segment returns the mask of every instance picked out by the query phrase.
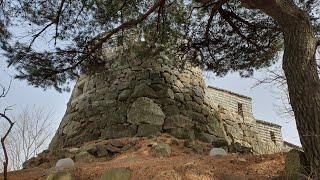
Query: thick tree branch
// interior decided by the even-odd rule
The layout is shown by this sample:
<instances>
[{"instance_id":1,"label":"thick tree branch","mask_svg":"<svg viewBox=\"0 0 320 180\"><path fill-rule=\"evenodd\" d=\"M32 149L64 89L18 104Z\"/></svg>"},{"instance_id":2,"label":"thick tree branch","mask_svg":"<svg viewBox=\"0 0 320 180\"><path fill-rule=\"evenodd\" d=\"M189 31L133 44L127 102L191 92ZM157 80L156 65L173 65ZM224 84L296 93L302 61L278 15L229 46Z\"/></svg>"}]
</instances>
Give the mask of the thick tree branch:
<instances>
[{"instance_id":1,"label":"thick tree branch","mask_svg":"<svg viewBox=\"0 0 320 180\"><path fill-rule=\"evenodd\" d=\"M53 76L57 74L62 73L75 68L81 64L93 54L97 49L101 48L103 44L115 34L122 30L129 29L137 25L143 21L151 14L159 8L165 1L166 0L158 0L149 10L140 16L136 19L128 21L122 24L116 28L108 32L103 33L102 35L92 40L87 46L87 50L85 54L77 62L70 66L66 68L58 70L54 70L50 73L46 75L45 79Z\"/></svg>"},{"instance_id":2,"label":"thick tree branch","mask_svg":"<svg viewBox=\"0 0 320 180\"><path fill-rule=\"evenodd\" d=\"M317 49L320 45L320 38L317 38L316 47Z\"/></svg>"},{"instance_id":3,"label":"thick tree branch","mask_svg":"<svg viewBox=\"0 0 320 180\"><path fill-rule=\"evenodd\" d=\"M245 36L245 35L241 33L240 28L236 26L236 25L232 20L230 17L230 14L229 16L228 11L226 11L221 8L220 7L219 12L221 15L223 19L225 19L228 24L232 27L233 31L237 34L242 38L248 42L248 43L253 45L260 49L260 47L254 42L249 38Z\"/></svg>"},{"instance_id":4,"label":"thick tree branch","mask_svg":"<svg viewBox=\"0 0 320 180\"><path fill-rule=\"evenodd\" d=\"M54 44L56 45L56 41L58 36L58 29L60 18L60 17L62 13L63 6L65 2L65 0L61 0L61 3L56 16L55 21L56 26L55 31L55 40Z\"/></svg>"},{"instance_id":5,"label":"thick tree branch","mask_svg":"<svg viewBox=\"0 0 320 180\"><path fill-rule=\"evenodd\" d=\"M208 41L209 37L209 33L211 26L212 21L214 16L221 6L229 1L230 0L221 0L213 4L209 19L208 19L205 32L204 35L205 40Z\"/></svg>"}]
</instances>

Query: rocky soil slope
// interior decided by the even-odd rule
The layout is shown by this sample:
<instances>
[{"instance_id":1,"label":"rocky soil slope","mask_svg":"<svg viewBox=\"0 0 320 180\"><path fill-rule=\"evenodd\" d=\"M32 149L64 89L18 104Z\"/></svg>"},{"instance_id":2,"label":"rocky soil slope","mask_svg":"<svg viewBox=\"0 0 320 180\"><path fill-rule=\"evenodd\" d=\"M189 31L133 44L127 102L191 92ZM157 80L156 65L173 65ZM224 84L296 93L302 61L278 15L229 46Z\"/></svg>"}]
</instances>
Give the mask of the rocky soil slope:
<instances>
[{"instance_id":1,"label":"rocky soil slope","mask_svg":"<svg viewBox=\"0 0 320 180\"><path fill-rule=\"evenodd\" d=\"M53 152L46 151L34 158L24 164L27 169L9 173L9 180L17 180L46 179L51 175L57 172L67 175L77 180L100 179L107 179L116 174L121 175L121 179L142 180L156 179L177 180L200 180L213 179L222 180L275 179L284 179L283 175L284 171L284 154L263 155L237 154L232 154L213 156L209 155L212 145L193 141L179 140L167 135L161 135L160 137L142 138L125 138L116 140L100 141L91 142L77 148L63 149ZM75 161L74 167L70 168L54 168L57 160L69 157Z\"/></svg>"}]
</instances>

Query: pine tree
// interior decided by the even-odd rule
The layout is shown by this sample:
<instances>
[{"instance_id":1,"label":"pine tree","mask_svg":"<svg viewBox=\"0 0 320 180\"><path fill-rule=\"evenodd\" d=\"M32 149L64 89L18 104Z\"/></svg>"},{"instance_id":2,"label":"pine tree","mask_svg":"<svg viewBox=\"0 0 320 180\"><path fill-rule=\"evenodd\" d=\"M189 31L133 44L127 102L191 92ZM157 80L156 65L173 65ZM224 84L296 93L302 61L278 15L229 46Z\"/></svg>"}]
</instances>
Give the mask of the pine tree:
<instances>
[{"instance_id":1,"label":"pine tree","mask_svg":"<svg viewBox=\"0 0 320 180\"><path fill-rule=\"evenodd\" d=\"M133 36L144 40L146 45L160 45L171 50L176 56L186 56L188 60L206 70L210 70L221 76L229 72L237 71L243 76L251 76L255 69L267 67L276 62L278 52L284 49L283 66L288 84L290 99L295 116L302 144L315 173L320 176L320 83L316 61L315 54L320 42L317 38L320 34L319 11L319 2L312 0L302 0L298 1L290 0L198 0L191 1L181 0L154 0L150 1L124 0L45 0L2 0L0 14L0 45L6 56L9 66L14 66L18 71L17 78L27 80L29 84L39 87L46 88L53 87L59 91L66 90L68 82L75 79L85 68L99 62L99 53L103 46L116 47L129 41ZM34 45L44 39L48 40L48 48L39 48ZM21 38L17 29L27 32L27 38Z\"/></svg>"}]
</instances>

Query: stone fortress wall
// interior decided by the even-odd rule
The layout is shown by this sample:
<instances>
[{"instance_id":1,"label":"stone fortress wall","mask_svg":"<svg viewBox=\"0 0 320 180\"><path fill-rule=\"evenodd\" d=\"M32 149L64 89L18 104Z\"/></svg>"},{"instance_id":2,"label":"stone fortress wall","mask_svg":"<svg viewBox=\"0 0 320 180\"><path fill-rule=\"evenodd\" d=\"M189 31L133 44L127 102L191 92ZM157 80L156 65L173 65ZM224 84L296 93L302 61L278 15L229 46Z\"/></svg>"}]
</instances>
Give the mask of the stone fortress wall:
<instances>
[{"instance_id":1,"label":"stone fortress wall","mask_svg":"<svg viewBox=\"0 0 320 180\"><path fill-rule=\"evenodd\" d=\"M48 148L53 150L65 147L81 146L84 142L101 139L113 139L127 137L142 136L146 137L163 133L168 133L178 138L185 139L196 139L217 146L222 143L231 152L249 152L260 154L279 152L281 148L271 140L264 141L265 136L259 135L262 131L257 128L257 123L252 114L252 99L247 97L216 88L206 87L202 72L199 68L188 65L178 68L174 63L174 57L168 56L151 49L135 53L130 51L111 53L106 52L103 56L103 62L82 73L75 86L68 104L66 112L53 139Z\"/></svg>"},{"instance_id":2,"label":"stone fortress wall","mask_svg":"<svg viewBox=\"0 0 320 180\"><path fill-rule=\"evenodd\" d=\"M267 142L271 140L272 141L276 144L282 144L283 142L283 140L281 132L281 126L276 124L260 120L256 120L256 128L258 133L263 141Z\"/></svg>"},{"instance_id":3,"label":"stone fortress wall","mask_svg":"<svg viewBox=\"0 0 320 180\"><path fill-rule=\"evenodd\" d=\"M284 146L284 142L282 138L281 130L281 126L273 123L260 120L254 118L252 111L252 98L239 94L226 90L215 87L209 86L207 91L208 95L216 102L221 109L225 109L229 111L236 116L241 116L239 118L243 120L243 124L249 124L249 126L254 128L254 130L259 136L260 143L265 144L266 147L269 147L271 152L278 152L283 151L282 147ZM271 147L274 145L274 148Z\"/></svg>"},{"instance_id":4,"label":"stone fortress wall","mask_svg":"<svg viewBox=\"0 0 320 180\"><path fill-rule=\"evenodd\" d=\"M155 52L149 51L141 52L145 55L143 58L134 53L126 52L122 55L120 53L112 54L105 54L104 61L102 65L94 67L92 71L89 70L81 75L76 84L69 102L67 108L66 112L55 136L50 144L49 149L57 149L63 147L78 146L85 142L100 139L112 139L125 137L146 136L146 137L160 133L169 133L178 138L187 139L200 139L203 141L211 143L217 139L225 136L221 122L217 115L217 111L213 103L205 99L205 83L202 75L202 71L198 68L187 66L180 69L172 64L172 59L165 55Z\"/></svg>"},{"instance_id":5,"label":"stone fortress wall","mask_svg":"<svg viewBox=\"0 0 320 180\"><path fill-rule=\"evenodd\" d=\"M221 106L227 109L233 113L237 113L239 112L239 108L241 108L243 117L252 117L252 99L249 97L234 93L233 92L222 89L215 87L209 86L207 92L208 93L210 97L212 97L215 101L217 103Z\"/></svg>"}]
</instances>

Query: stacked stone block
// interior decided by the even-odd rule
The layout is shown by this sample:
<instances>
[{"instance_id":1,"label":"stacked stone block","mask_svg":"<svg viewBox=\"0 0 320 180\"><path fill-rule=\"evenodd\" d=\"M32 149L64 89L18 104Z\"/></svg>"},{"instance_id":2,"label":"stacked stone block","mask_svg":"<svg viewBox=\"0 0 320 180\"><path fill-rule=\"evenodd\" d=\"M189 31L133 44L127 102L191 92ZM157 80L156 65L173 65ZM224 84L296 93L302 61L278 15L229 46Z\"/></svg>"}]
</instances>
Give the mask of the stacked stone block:
<instances>
[{"instance_id":1,"label":"stacked stone block","mask_svg":"<svg viewBox=\"0 0 320 180\"><path fill-rule=\"evenodd\" d=\"M48 149L54 150L64 147L81 146L84 142L101 139L115 139L125 137L142 136L146 137L163 133L168 133L178 138L185 139L198 140L209 143L225 141L230 151L247 153L248 152L260 154L273 152L275 144L269 144L265 147L261 137L257 134L255 120L252 115L251 98L246 97L215 88L207 88L200 69L187 64L177 66L175 58L153 49L136 52L128 50L112 53L104 53L99 64L92 65L82 73L75 86L68 104L66 112L54 137ZM238 103L242 104L243 115L238 113Z\"/></svg>"},{"instance_id":2,"label":"stacked stone block","mask_svg":"<svg viewBox=\"0 0 320 180\"><path fill-rule=\"evenodd\" d=\"M242 104L243 116L246 117L252 117L252 99L249 97L234 93L229 91L214 87L210 86L209 86L207 90L208 95L212 98L221 106L227 109L233 113L238 114L238 105L239 103Z\"/></svg>"},{"instance_id":3,"label":"stacked stone block","mask_svg":"<svg viewBox=\"0 0 320 180\"><path fill-rule=\"evenodd\" d=\"M84 142L99 139L111 139L124 137L143 136L149 136L164 132L169 133L178 138L189 139L199 139L210 143L216 139L224 137L224 133L222 128L222 124L218 116L217 111L212 103L205 100L205 83L200 69L186 65L180 68L176 68L167 56L146 51L143 58L138 58L135 54L131 55L120 55L106 56L103 64L83 73L77 82L73 91L72 96L68 104L67 110L57 132L50 145L51 150L61 147L81 145Z\"/></svg>"},{"instance_id":4,"label":"stacked stone block","mask_svg":"<svg viewBox=\"0 0 320 180\"><path fill-rule=\"evenodd\" d=\"M281 126L271 123L255 119L252 112L252 98L218 88L214 87L208 87L207 91L207 95L214 101L218 103L220 115L221 119L223 123L224 129L227 134L226 138L233 144L239 144L243 147L251 148L254 153L261 154L266 154L275 153L283 151L283 142L281 132ZM239 104L241 104L243 113L239 113ZM271 132L273 133L274 137L271 136Z\"/></svg>"},{"instance_id":5,"label":"stacked stone block","mask_svg":"<svg viewBox=\"0 0 320 180\"><path fill-rule=\"evenodd\" d=\"M257 122L256 128L262 140L267 142L271 140L272 141L274 141L274 143L280 145L278 144L283 144L283 141L281 133L281 126L280 126L276 124L271 123L260 120L255 121ZM272 132L274 136L274 137L271 136Z\"/></svg>"}]
</instances>

